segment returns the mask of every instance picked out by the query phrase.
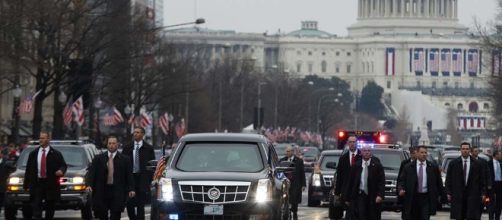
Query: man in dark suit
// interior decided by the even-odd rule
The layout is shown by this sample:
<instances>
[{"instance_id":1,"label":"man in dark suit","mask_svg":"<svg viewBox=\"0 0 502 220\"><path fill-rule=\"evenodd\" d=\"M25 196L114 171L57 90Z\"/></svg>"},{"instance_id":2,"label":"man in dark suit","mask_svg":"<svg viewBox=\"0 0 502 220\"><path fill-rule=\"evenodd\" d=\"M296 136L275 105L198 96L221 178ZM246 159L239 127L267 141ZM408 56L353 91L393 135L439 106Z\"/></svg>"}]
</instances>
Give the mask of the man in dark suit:
<instances>
[{"instance_id":1,"label":"man in dark suit","mask_svg":"<svg viewBox=\"0 0 502 220\"><path fill-rule=\"evenodd\" d=\"M492 181L492 189L487 191L491 201L488 207L489 213L489 220L500 220L500 218L502 207L502 168L501 164L502 158L502 151L498 150L494 150L492 161L491 159L488 166L489 170L490 178Z\"/></svg>"},{"instance_id":2,"label":"man in dark suit","mask_svg":"<svg viewBox=\"0 0 502 220\"><path fill-rule=\"evenodd\" d=\"M153 147L147 143L143 140L145 133L144 128L138 127L134 129L133 135L134 139L132 144L125 146L123 150L123 154L129 157L132 165L132 171L134 179L136 196L127 202L127 211L128 215L131 220L145 220L145 214L144 207L146 202L149 198L147 193L150 191L150 187L153 175L152 171L147 171L146 167L148 161L155 160L155 155Z\"/></svg>"},{"instance_id":3,"label":"man in dark suit","mask_svg":"<svg viewBox=\"0 0 502 220\"><path fill-rule=\"evenodd\" d=\"M294 173L291 179L291 183L289 191L289 201L291 208L292 213L293 211L293 219L296 220L298 219L297 212L298 208L298 204L301 203L302 193L305 189L306 185L306 181L304 167L304 163L302 159L294 155L294 149L289 145L286 149L286 156L280 159L280 161L289 161L293 163L295 167Z\"/></svg>"},{"instance_id":4,"label":"man in dark suit","mask_svg":"<svg viewBox=\"0 0 502 220\"><path fill-rule=\"evenodd\" d=\"M95 216L102 220L119 220L121 217L121 213L125 207L127 198L132 198L135 196L134 187L134 182L132 174L132 166L128 157L117 151L118 145L118 139L114 136L109 136L107 143L107 152L97 155L93 160L88 172L86 180L87 190L93 192L92 200L93 208L95 212Z\"/></svg>"},{"instance_id":5,"label":"man in dark suit","mask_svg":"<svg viewBox=\"0 0 502 220\"><path fill-rule=\"evenodd\" d=\"M354 218L362 220L381 220L381 205L384 199L385 187L385 175L383 167L379 160L375 157L372 156L370 147L364 146L361 150L362 158L356 162L356 164L351 171L350 178L350 189L345 197L346 204L352 207Z\"/></svg>"},{"instance_id":6,"label":"man in dark suit","mask_svg":"<svg viewBox=\"0 0 502 220\"><path fill-rule=\"evenodd\" d=\"M15 169L12 163L10 165L8 159L6 159L6 155L9 153L7 149L2 149L0 152L0 212L2 208L4 203L5 194L7 187L7 181L9 176Z\"/></svg>"},{"instance_id":7,"label":"man in dark suit","mask_svg":"<svg viewBox=\"0 0 502 220\"><path fill-rule=\"evenodd\" d=\"M451 204L450 214L450 218L459 220L470 219L480 219L481 213L480 205L485 198L486 192L486 178L484 175L483 165L469 155L471 146L469 143L465 142L460 145L461 156L458 158L451 161L448 167L445 185L448 200Z\"/></svg>"},{"instance_id":8,"label":"man in dark suit","mask_svg":"<svg viewBox=\"0 0 502 220\"><path fill-rule=\"evenodd\" d=\"M489 164L486 160L480 157L479 158L480 150L478 146L472 146L471 148L471 152L470 154L473 159L479 162L483 165L483 170L485 178L487 192L491 191L492 189L492 181L490 173ZM483 202L480 205L480 209L483 210L485 205L483 200ZM479 217L481 218L482 210Z\"/></svg>"},{"instance_id":9,"label":"man in dark suit","mask_svg":"<svg viewBox=\"0 0 502 220\"><path fill-rule=\"evenodd\" d=\"M399 196L404 198L403 211L403 219L408 220L429 220L431 215L435 215L439 196L443 195L444 189L439 168L436 164L431 161L427 161L427 148L424 146L418 146L417 149L416 160L405 165L398 179L398 184Z\"/></svg>"},{"instance_id":10,"label":"man in dark suit","mask_svg":"<svg viewBox=\"0 0 502 220\"><path fill-rule=\"evenodd\" d=\"M356 140L357 140L356 136L349 136L347 143L348 149L339 159L337 164L336 177L336 183L334 187L335 196L343 201L348 192L346 191L350 190L348 186L349 185L351 168L356 165L356 161L361 158L361 154L359 150L357 150L356 144ZM331 216L337 219L341 219L343 216L343 209L335 209L334 212L334 216ZM350 213L351 213L350 208L349 206L346 216L346 220L351 218Z\"/></svg>"},{"instance_id":11,"label":"man in dark suit","mask_svg":"<svg viewBox=\"0 0 502 220\"><path fill-rule=\"evenodd\" d=\"M25 190L28 190L30 194L30 200L32 207L34 219L38 220L42 219L43 201L45 201L45 219L53 219L55 210L55 202L60 199L60 183L59 179L64 176L67 168L67 165L61 153L49 145L50 138L48 132L41 132L39 136L39 147L35 149L29 154L25 173L23 186Z\"/></svg>"}]
</instances>

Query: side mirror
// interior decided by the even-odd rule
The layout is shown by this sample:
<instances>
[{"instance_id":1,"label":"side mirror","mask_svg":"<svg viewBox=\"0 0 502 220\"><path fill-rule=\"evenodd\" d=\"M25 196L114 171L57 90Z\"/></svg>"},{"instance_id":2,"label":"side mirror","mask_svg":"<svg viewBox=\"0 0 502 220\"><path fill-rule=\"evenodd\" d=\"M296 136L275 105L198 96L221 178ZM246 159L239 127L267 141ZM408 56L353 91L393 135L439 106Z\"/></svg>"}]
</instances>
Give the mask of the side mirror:
<instances>
[{"instance_id":1,"label":"side mirror","mask_svg":"<svg viewBox=\"0 0 502 220\"><path fill-rule=\"evenodd\" d=\"M16 169L16 162L14 161L8 160L10 161L6 161L5 163L5 167L10 171L8 172L14 172Z\"/></svg>"},{"instance_id":2,"label":"side mirror","mask_svg":"<svg viewBox=\"0 0 502 220\"><path fill-rule=\"evenodd\" d=\"M326 165L326 167L332 169L336 169L336 162L328 162Z\"/></svg>"},{"instance_id":3,"label":"side mirror","mask_svg":"<svg viewBox=\"0 0 502 220\"><path fill-rule=\"evenodd\" d=\"M157 164L158 161L156 160L151 160L149 161L148 161L146 166L146 170L150 172L155 172Z\"/></svg>"}]
</instances>

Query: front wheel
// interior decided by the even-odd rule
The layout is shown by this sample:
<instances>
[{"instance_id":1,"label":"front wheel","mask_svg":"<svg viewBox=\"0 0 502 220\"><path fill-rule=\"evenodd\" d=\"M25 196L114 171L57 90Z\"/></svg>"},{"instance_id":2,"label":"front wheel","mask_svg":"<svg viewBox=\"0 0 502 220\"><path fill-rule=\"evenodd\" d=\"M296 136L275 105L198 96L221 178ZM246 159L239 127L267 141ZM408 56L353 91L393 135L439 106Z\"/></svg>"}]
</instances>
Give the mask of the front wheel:
<instances>
[{"instance_id":1,"label":"front wheel","mask_svg":"<svg viewBox=\"0 0 502 220\"><path fill-rule=\"evenodd\" d=\"M14 206L6 205L4 211L4 215L6 220L15 220L16 218L17 212L17 208Z\"/></svg>"},{"instance_id":2,"label":"front wheel","mask_svg":"<svg viewBox=\"0 0 502 220\"><path fill-rule=\"evenodd\" d=\"M308 194L308 207L316 207L320 206L321 201L315 200L312 199L312 190L309 189Z\"/></svg>"}]
</instances>

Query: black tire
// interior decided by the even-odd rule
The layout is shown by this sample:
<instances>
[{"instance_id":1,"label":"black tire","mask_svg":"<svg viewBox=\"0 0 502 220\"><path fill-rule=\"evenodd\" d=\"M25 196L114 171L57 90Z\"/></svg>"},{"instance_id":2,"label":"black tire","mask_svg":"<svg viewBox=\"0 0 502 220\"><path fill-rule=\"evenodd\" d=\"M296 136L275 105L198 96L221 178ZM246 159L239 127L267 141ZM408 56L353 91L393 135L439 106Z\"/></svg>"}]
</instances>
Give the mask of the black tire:
<instances>
[{"instance_id":1,"label":"black tire","mask_svg":"<svg viewBox=\"0 0 502 220\"><path fill-rule=\"evenodd\" d=\"M153 201L153 199L151 203L150 220L159 220L159 217L160 213L158 208L158 204L157 201Z\"/></svg>"},{"instance_id":2,"label":"black tire","mask_svg":"<svg viewBox=\"0 0 502 220\"><path fill-rule=\"evenodd\" d=\"M321 201L311 199L312 190L309 190L308 193L308 207L316 207L320 206L321 202Z\"/></svg>"},{"instance_id":3,"label":"black tire","mask_svg":"<svg viewBox=\"0 0 502 220\"><path fill-rule=\"evenodd\" d=\"M4 211L4 216L6 220L15 220L16 218L17 212L17 208L14 206L6 205Z\"/></svg>"},{"instance_id":4,"label":"black tire","mask_svg":"<svg viewBox=\"0 0 502 220\"><path fill-rule=\"evenodd\" d=\"M29 205L26 205L22 207L22 211L23 219L32 219L33 214L32 209Z\"/></svg>"}]
</instances>

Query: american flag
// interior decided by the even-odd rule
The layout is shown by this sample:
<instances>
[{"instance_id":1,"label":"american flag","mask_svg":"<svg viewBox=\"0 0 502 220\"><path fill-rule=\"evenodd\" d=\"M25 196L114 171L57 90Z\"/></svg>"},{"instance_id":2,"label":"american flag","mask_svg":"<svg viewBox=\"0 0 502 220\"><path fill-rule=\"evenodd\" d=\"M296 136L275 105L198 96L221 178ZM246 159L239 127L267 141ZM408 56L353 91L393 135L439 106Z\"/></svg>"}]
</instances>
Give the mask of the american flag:
<instances>
[{"instance_id":1,"label":"american flag","mask_svg":"<svg viewBox=\"0 0 502 220\"><path fill-rule=\"evenodd\" d=\"M416 48L414 54L414 66L415 72L419 73L423 73L424 71L424 61L425 61L423 48Z\"/></svg>"},{"instance_id":2,"label":"american flag","mask_svg":"<svg viewBox=\"0 0 502 220\"><path fill-rule=\"evenodd\" d=\"M76 121L79 126L82 126L84 122L85 117L84 116L84 110L83 99L81 95L72 105L72 110L75 115L75 123Z\"/></svg>"},{"instance_id":3,"label":"american flag","mask_svg":"<svg viewBox=\"0 0 502 220\"><path fill-rule=\"evenodd\" d=\"M65 107L63 111L63 115L64 123L67 127L69 127L71 126L71 122L73 118L72 115L73 117L71 109L72 104L69 102Z\"/></svg>"},{"instance_id":4,"label":"american flag","mask_svg":"<svg viewBox=\"0 0 502 220\"><path fill-rule=\"evenodd\" d=\"M103 117L103 124L106 126L114 126L124 121L124 119L121 114L114 106L113 109Z\"/></svg>"},{"instance_id":5,"label":"american flag","mask_svg":"<svg viewBox=\"0 0 502 220\"><path fill-rule=\"evenodd\" d=\"M492 75L500 75L501 71L501 51L498 50L494 50L492 54Z\"/></svg>"},{"instance_id":6,"label":"american flag","mask_svg":"<svg viewBox=\"0 0 502 220\"><path fill-rule=\"evenodd\" d=\"M472 49L468 51L468 72L471 73L477 73L478 71L479 57L479 53L477 49Z\"/></svg>"},{"instance_id":7,"label":"american flag","mask_svg":"<svg viewBox=\"0 0 502 220\"><path fill-rule=\"evenodd\" d=\"M186 134L186 127L184 118L182 118L178 123L176 127L176 133L178 138L182 138L181 137Z\"/></svg>"},{"instance_id":8,"label":"american flag","mask_svg":"<svg viewBox=\"0 0 502 220\"><path fill-rule=\"evenodd\" d=\"M164 134L167 135L169 131L169 115L170 114L166 113L160 117L159 120L159 126Z\"/></svg>"},{"instance_id":9,"label":"american flag","mask_svg":"<svg viewBox=\"0 0 502 220\"><path fill-rule=\"evenodd\" d=\"M449 49L443 49L441 52L441 70L444 74L448 74L450 73L451 63L451 54Z\"/></svg>"},{"instance_id":10,"label":"american flag","mask_svg":"<svg viewBox=\"0 0 502 220\"><path fill-rule=\"evenodd\" d=\"M22 113L27 113L31 112L31 111L33 107L33 98L30 96L27 97L27 98L20 103L19 108L19 112Z\"/></svg>"},{"instance_id":11,"label":"american flag","mask_svg":"<svg viewBox=\"0 0 502 220\"><path fill-rule=\"evenodd\" d=\"M454 73L461 73L462 71L462 50L460 49L454 49L452 55L452 68Z\"/></svg>"},{"instance_id":12,"label":"american flag","mask_svg":"<svg viewBox=\"0 0 502 220\"><path fill-rule=\"evenodd\" d=\"M144 128L145 128L151 125L152 123L152 119L149 114L148 114L145 112L141 112L140 115L140 126Z\"/></svg>"},{"instance_id":13,"label":"american flag","mask_svg":"<svg viewBox=\"0 0 502 220\"><path fill-rule=\"evenodd\" d=\"M437 49L431 49L430 52L429 56L430 64L430 72L433 74L437 74L439 71L439 50Z\"/></svg>"}]
</instances>

